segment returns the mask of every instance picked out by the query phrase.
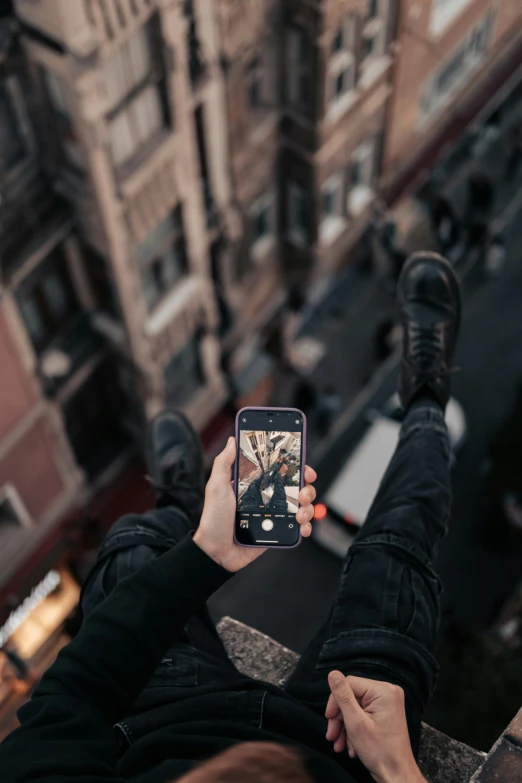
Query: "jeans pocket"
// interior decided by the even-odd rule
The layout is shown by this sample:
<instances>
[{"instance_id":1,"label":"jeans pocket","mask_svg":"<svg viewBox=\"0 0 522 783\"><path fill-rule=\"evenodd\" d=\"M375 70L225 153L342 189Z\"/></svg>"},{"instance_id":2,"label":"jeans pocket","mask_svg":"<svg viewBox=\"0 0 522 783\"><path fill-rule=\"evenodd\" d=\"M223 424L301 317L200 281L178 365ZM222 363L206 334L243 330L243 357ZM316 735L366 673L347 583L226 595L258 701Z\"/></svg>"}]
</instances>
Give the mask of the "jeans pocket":
<instances>
[{"instance_id":1,"label":"jeans pocket","mask_svg":"<svg viewBox=\"0 0 522 783\"><path fill-rule=\"evenodd\" d=\"M176 653L175 655L167 656L163 659L145 688L186 687L195 686L199 684L199 665L197 660L189 655L184 653Z\"/></svg>"}]
</instances>

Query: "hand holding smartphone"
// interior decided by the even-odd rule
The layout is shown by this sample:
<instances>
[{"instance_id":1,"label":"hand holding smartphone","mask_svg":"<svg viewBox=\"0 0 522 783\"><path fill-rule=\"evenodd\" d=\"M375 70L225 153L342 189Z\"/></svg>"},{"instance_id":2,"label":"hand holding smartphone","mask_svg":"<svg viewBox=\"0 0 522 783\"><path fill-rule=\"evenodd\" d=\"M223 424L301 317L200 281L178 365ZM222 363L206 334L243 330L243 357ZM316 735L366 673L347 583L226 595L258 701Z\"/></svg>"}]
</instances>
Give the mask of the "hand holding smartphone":
<instances>
[{"instance_id":1,"label":"hand holding smartphone","mask_svg":"<svg viewBox=\"0 0 522 783\"><path fill-rule=\"evenodd\" d=\"M244 408L236 416L236 450L235 475L236 515L234 529L234 541L241 546L258 547L293 548L301 542L300 527L296 519L299 491L304 485L306 418L299 409L257 408Z\"/></svg>"}]
</instances>

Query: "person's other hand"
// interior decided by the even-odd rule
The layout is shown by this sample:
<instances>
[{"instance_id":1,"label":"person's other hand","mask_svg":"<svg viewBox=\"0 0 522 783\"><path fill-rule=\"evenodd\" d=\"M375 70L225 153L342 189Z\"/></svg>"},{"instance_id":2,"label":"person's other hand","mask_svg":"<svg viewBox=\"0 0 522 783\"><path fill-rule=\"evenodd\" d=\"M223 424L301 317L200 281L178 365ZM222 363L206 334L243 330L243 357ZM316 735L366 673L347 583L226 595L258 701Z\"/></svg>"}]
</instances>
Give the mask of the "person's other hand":
<instances>
[{"instance_id":1,"label":"person's other hand","mask_svg":"<svg viewBox=\"0 0 522 783\"><path fill-rule=\"evenodd\" d=\"M407 727L403 690L398 685L352 676L345 677L340 671L334 671L329 674L328 680L331 691L325 713L328 723L326 738L334 743L334 750L341 753L346 747L351 758L358 756L378 783L426 783L414 759Z\"/></svg>"},{"instance_id":2,"label":"person's other hand","mask_svg":"<svg viewBox=\"0 0 522 783\"><path fill-rule=\"evenodd\" d=\"M204 507L199 527L194 536L193 540L202 550L224 568L232 572L238 571L256 559L265 552L267 548L238 546L233 539L236 508L236 499L232 480L232 468L236 455L235 437L230 437L225 448L215 459L212 472L206 487ZM314 511L312 504L316 495L315 489L311 484L318 477L313 469L306 465L304 476L307 483L299 492L298 498L300 505L295 518L300 525L302 537L310 536L312 529L311 522Z\"/></svg>"}]
</instances>

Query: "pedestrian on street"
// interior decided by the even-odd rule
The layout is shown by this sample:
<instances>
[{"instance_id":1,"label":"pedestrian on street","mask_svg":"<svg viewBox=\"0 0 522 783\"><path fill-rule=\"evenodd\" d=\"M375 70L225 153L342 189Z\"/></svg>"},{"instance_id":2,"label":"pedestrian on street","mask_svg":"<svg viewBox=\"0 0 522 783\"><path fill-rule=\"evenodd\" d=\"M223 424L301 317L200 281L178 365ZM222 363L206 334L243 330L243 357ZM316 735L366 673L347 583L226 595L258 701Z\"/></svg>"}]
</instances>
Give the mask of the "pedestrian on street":
<instances>
[{"instance_id":1,"label":"pedestrian on street","mask_svg":"<svg viewBox=\"0 0 522 783\"><path fill-rule=\"evenodd\" d=\"M263 554L264 549L238 546L233 538L237 503L230 479L237 449L233 437L216 460L205 492L203 476L203 451L196 432L181 413L165 410L149 425L147 470L157 486L157 506L145 514L128 515L114 523L80 597L85 621L78 635L59 655L19 714L20 725L0 746L1 779L11 783L69 781L129 783L213 783L237 781L256 783L361 783L372 778L381 783L426 783L417 763L422 716L434 692L438 672L435 651L440 614L440 582L431 565L450 518L450 446L444 413L450 394L450 379L460 320L460 291L452 265L434 253L417 253L405 264L397 290L404 336L398 391L405 415L398 444L366 520L348 552L337 597L325 623L302 656L284 688L241 674L229 659L205 606L212 593ZM312 532L315 471L307 466L296 519L304 538Z\"/></svg>"},{"instance_id":2,"label":"pedestrian on street","mask_svg":"<svg viewBox=\"0 0 522 783\"><path fill-rule=\"evenodd\" d=\"M510 129L508 135L508 139L506 165L505 175L508 182L513 183L517 178L519 174L522 161L522 123L519 119Z\"/></svg>"},{"instance_id":3,"label":"pedestrian on street","mask_svg":"<svg viewBox=\"0 0 522 783\"><path fill-rule=\"evenodd\" d=\"M466 228L468 251L475 250L482 254L486 251L489 233L489 226L492 216L495 197L495 192L492 180L484 173L475 173L468 179L468 187L467 200L464 220Z\"/></svg>"},{"instance_id":4,"label":"pedestrian on street","mask_svg":"<svg viewBox=\"0 0 522 783\"><path fill-rule=\"evenodd\" d=\"M340 411L341 407L341 400L340 396L336 391L333 385L329 383L318 396L317 407L316 425L319 436L324 438L328 433L333 421Z\"/></svg>"},{"instance_id":5,"label":"pedestrian on street","mask_svg":"<svg viewBox=\"0 0 522 783\"><path fill-rule=\"evenodd\" d=\"M451 251L457 243L459 238L460 228L456 214L449 200L442 195L438 195L435 199L431 210L431 214L434 233L441 253L445 254Z\"/></svg>"},{"instance_id":6,"label":"pedestrian on street","mask_svg":"<svg viewBox=\"0 0 522 783\"><path fill-rule=\"evenodd\" d=\"M374 343L374 347L376 359L380 362L385 360L395 349L402 335L402 331L400 325L395 322L393 318L384 318L378 325L375 334Z\"/></svg>"},{"instance_id":7,"label":"pedestrian on street","mask_svg":"<svg viewBox=\"0 0 522 783\"><path fill-rule=\"evenodd\" d=\"M494 278L499 276L503 272L506 262L506 247L505 242L501 234L495 234L492 238L486 252L484 262L484 272L488 278Z\"/></svg>"},{"instance_id":8,"label":"pedestrian on street","mask_svg":"<svg viewBox=\"0 0 522 783\"><path fill-rule=\"evenodd\" d=\"M308 379L300 376L294 394L294 407L295 407L303 412L308 416L315 406L317 398L317 394L313 385Z\"/></svg>"}]
</instances>

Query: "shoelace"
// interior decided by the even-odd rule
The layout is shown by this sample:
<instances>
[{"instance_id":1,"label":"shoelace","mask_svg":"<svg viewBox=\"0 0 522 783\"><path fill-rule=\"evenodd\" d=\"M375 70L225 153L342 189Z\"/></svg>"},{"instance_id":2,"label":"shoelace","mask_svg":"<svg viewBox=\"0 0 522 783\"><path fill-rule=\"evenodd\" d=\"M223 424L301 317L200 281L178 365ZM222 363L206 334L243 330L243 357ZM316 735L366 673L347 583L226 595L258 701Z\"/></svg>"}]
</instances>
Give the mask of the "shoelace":
<instances>
[{"instance_id":1,"label":"shoelace","mask_svg":"<svg viewBox=\"0 0 522 783\"><path fill-rule=\"evenodd\" d=\"M412 324L410 331L411 350L410 355L406 360L417 371L419 375L424 376L425 375L428 380L434 369L438 374L447 375L460 371L460 368L456 366L450 367L444 363L443 331L435 326L433 327L423 327L417 324Z\"/></svg>"},{"instance_id":2,"label":"shoelace","mask_svg":"<svg viewBox=\"0 0 522 783\"><path fill-rule=\"evenodd\" d=\"M409 363L422 370L426 370L436 365L439 372L449 372L449 369L443 365L444 349L442 331L435 326L431 327L424 327L417 324L412 324L410 330L410 336L411 346Z\"/></svg>"}]
</instances>

